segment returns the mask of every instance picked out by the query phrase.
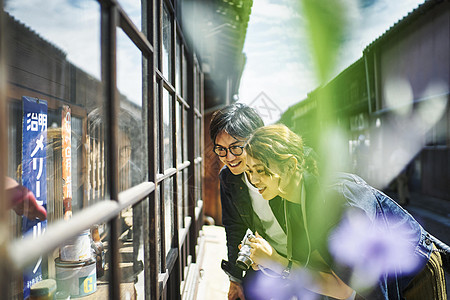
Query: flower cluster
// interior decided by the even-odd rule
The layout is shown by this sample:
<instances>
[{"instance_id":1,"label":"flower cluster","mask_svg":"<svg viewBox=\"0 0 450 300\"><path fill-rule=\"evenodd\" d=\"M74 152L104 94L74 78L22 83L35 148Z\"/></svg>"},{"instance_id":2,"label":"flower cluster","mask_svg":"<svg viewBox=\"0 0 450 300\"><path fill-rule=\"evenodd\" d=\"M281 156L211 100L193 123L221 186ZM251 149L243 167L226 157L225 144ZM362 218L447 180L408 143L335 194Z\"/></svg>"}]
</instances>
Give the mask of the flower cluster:
<instances>
[{"instance_id":1,"label":"flower cluster","mask_svg":"<svg viewBox=\"0 0 450 300\"><path fill-rule=\"evenodd\" d=\"M414 271L417 267L419 263L419 259L414 254L415 246L413 242L408 239L411 235L409 234L410 230L406 224L392 219L378 219L370 220L365 214L354 211L349 211L342 220L330 236L329 243L329 249L335 260L339 263L351 268L353 272L351 278L351 285L357 288L369 288L375 284L381 276L397 273L407 274ZM390 224L396 224L392 227Z\"/></svg>"},{"instance_id":2,"label":"flower cluster","mask_svg":"<svg viewBox=\"0 0 450 300\"><path fill-rule=\"evenodd\" d=\"M290 300L294 299L311 300L315 300L319 298L318 294L312 292L311 290L317 290L311 277L306 270L299 271L292 271L288 278L284 279L279 276L268 276L262 272L257 272L252 280L248 289L252 299L271 300Z\"/></svg>"}]
</instances>

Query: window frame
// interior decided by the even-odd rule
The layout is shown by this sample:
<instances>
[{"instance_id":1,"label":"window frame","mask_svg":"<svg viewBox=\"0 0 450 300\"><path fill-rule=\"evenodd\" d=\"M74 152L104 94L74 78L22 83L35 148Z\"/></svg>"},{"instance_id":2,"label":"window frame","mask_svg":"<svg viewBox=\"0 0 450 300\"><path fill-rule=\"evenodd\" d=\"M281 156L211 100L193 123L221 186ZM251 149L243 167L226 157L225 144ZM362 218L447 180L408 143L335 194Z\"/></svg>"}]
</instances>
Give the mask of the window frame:
<instances>
[{"instance_id":1,"label":"window frame","mask_svg":"<svg viewBox=\"0 0 450 300\"><path fill-rule=\"evenodd\" d=\"M106 162L107 173L105 177L110 199L104 199L82 210L83 214L78 214L66 222L58 222L51 225L45 235L35 239L14 239L6 245L7 258L12 264L11 270L18 273L35 258L54 250L65 240L98 223L108 222L111 237L109 246L110 258L109 299L120 299L119 236L118 223L121 211L147 200L149 204L144 214L148 217L147 232L144 236L144 244L149 246L145 252L145 297L153 299L179 297L181 282L187 278L188 265L196 261L197 253L196 249L198 234L203 222L201 193L202 189L202 138L197 134L203 135L203 76L199 63L183 35L181 20L176 19L182 14L177 10L181 1L158 0L144 1L142 8L142 31L138 29L119 3L113 0L96 0L100 4L101 52L101 68L105 108L105 151L108 155ZM119 133L118 114L120 110L120 103L117 92L117 44L117 32L120 28L137 47L143 58L143 109L146 114L148 161L148 180L119 193ZM162 169L158 172L157 165L164 159L160 154L163 150L163 135L158 135L155 129L161 130L163 107L161 103L164 89L170 94L171 107L169 119L172 125L172 166ZM170 78L165 78L159 68L162 54L162 22L163 4L170 13L171 31ZM171 185L173 207L171 218L174 228L170 251L165 256L164 245L165 238L164 221L164 191L163 185L167 183ZM175 81L177 59L179 59L181 82L178 87ZM0 102L0 115L5 115L5 101ZM8 218L3 209L0 219L3 225ZM6 279L2 284L6 291L11 287ZM182 208L178 204L178 193L182 194ZM177 121L181 122L182 131L178 132ZM187 151L179 151L184 145L188 145ZM194 141L196 135L198 143L187 143L188 140ZM178 139L177 134L181 135L181 145L177 143ZM5 48L2 37L0 50ZM0 61L4 61L3 51L1 51ZM87 127L87 120L83 119L83 127ZM2 100L7 98L2 92L0 96ZM6 170L0 169L0 174L6 174ZM0 153L7 153L3 146ZM7 269L1 267L1 275ZM182 156L181 161L177 157L180 152ZM160 49L153 49L154 44ZM156 119L156 111L160 117ZM7 140L3 135L1 140Z\"/></svg>"}]
</instances>

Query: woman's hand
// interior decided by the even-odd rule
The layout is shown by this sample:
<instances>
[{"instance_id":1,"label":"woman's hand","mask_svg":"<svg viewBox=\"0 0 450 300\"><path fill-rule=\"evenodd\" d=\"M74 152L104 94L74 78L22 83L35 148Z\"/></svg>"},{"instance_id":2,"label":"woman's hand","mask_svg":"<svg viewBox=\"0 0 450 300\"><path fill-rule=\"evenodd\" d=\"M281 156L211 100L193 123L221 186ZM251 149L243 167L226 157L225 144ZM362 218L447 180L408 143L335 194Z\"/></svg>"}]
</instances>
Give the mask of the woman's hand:
<instances>
[{"instance_id":1,"label":"woman's hand","mask_svg":"<svg viewBox=\"0 0 450 300\"><path fill-rule=\"evenodd\" d=\"M254 263L251 267L255 270L259 269L257 265L261 265L273 269L273 265L279 261L280 256L272 246L263 238L256 232L254 238L248 239L251 243L251 253L250 257Z\"/></svg>"}]
</instances>

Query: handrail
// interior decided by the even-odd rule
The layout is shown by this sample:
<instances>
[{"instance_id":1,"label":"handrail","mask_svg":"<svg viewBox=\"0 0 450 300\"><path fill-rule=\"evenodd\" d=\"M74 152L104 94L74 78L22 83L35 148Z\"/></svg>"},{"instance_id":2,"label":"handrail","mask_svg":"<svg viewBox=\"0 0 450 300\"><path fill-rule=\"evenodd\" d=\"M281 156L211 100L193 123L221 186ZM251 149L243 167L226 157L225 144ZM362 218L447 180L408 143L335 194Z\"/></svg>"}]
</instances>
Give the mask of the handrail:
<instances>
[{"instance_id":1,"label":"handrail","mask_svg":"<svg viewBox=\"0 0 450 300\"><path fill-rule=\"evenodd\" d=\"M158 183L176 174L177 170L178 169L171 167L173 168L167 168L169 169L165 170L164 174L159 173L156 177L156 182Z\"/></svg>"},{"instance_id":2,"label":"handrail","mask_svg":"<svg viewBox=\"0 0 450 300\"><path fill-rule=\"evenodd\" d=\"M12 271L19 272L27 266L37 261L41 256L45 255L54 249L62 245L65 241L90 228L94 225L107 221L118 215L124 209L140 201L154 191L155 187L154 183L150 182L144 182L120 193L118 201L110 200L104 200L86 208L81 212L75 215L69 220L59 220L49 226L44 234L37 238L30 235L23 238L12 241L6 248L6 258L8 262L6 265L10 267Z\"/></svg>"},{"instance_id":3,"label":"handrail","mask_svg":"<svg viewBox=\"0 0 450 300\"><path fill-rule=\"evenodd\" d=\"M189 166L190 166L190 161L184 161L184 162L179 164L178 166L177 164L177 170L182 170Z\"/></svg>"},{"instance_id":4,"label":"handrail","mask_svg":"<svg viewBox=\"0 0 450 300\"><path fill-rule=\"evenodd\" d=\"M149 194L154 191L155 187L155 184L151 182L144 182L124 191L119 193L119 201L121 209L121 210L129 206L133 205L145 197Z\"/></svg>"}]
</instances>

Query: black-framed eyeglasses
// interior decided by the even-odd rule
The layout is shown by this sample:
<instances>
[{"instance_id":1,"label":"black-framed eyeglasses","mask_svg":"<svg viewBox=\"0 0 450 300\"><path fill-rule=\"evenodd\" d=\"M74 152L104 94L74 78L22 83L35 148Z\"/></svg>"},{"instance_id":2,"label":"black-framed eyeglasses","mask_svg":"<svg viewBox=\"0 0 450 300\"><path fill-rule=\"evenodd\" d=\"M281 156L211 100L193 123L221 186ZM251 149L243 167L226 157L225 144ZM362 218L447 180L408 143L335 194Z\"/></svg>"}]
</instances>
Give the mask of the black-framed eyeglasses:
<instances>
[{"instance_id":1,"label":"black-framed eyeglasses","mask_svg":"<svg viewBox=\"0 0 450 300\"><path fill-rule=\"evenodd\" d=\"M228 147L228 148L217 145L215 145L213 151L220 157L226 157L228 151L235 156L241 156L244 150L244 146L236 146L238 145Z\"/></svg>"}]
</instances>

